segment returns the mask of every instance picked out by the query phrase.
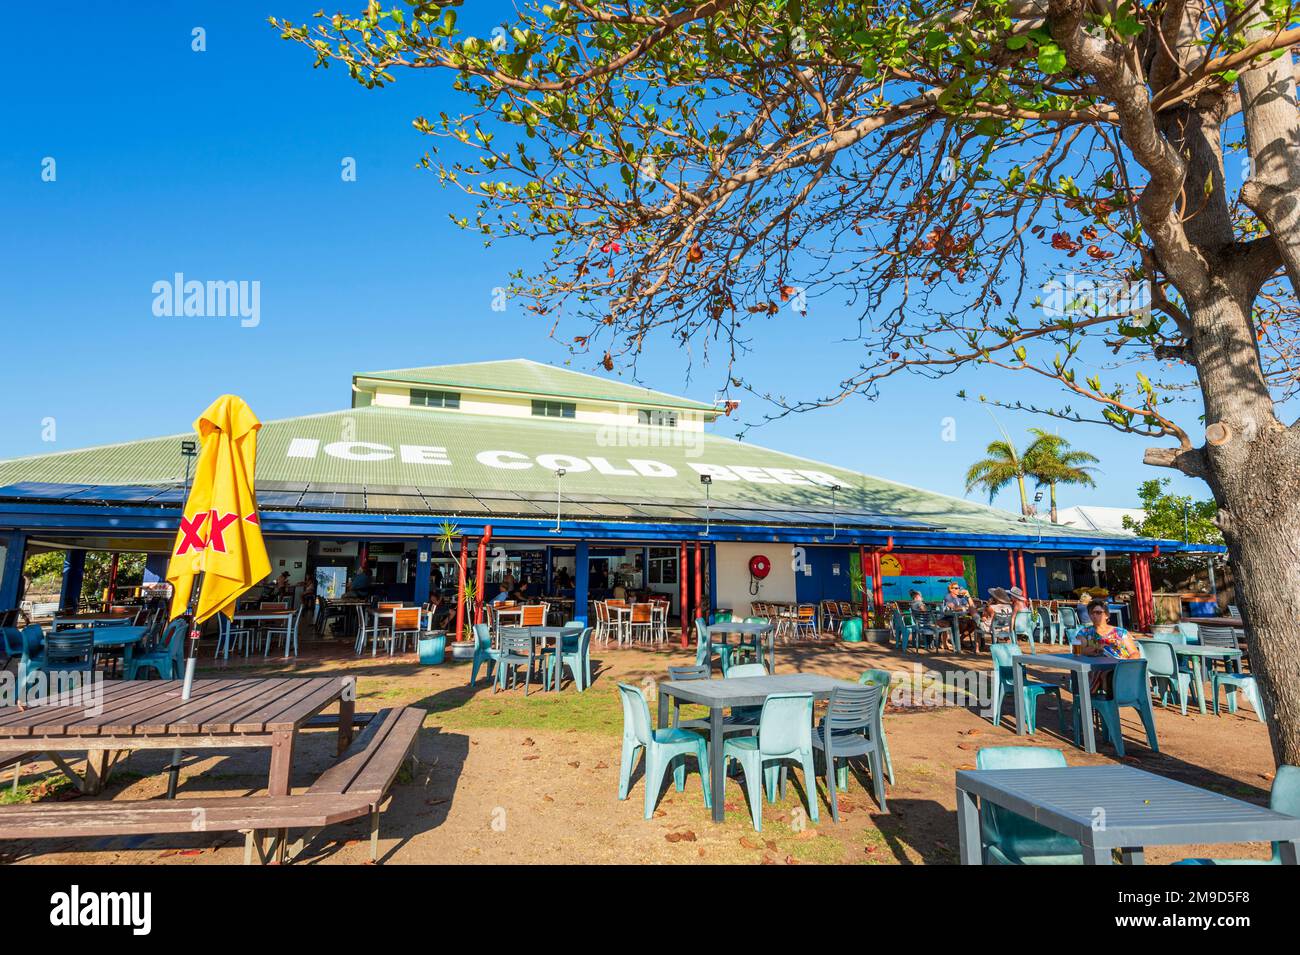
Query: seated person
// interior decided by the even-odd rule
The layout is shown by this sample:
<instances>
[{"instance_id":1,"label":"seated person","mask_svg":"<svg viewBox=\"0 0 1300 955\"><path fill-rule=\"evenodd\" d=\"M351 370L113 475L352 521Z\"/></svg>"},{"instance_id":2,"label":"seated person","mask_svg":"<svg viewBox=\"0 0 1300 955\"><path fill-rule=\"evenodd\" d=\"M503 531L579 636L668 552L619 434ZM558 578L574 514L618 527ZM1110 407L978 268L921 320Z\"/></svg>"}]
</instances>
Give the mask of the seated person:
<instances>
[{"instance_id":1,"label":"seated person","mask_svg":"<svg viewBox=\"0 0 1300 955\"><path fill-rule=\"evenodd\" d=\"M926 612L928 608L924 601L920 592L916 590L909 591L910 605L910 609L914 612Z\"/></svg>"},{"instance_id":2,"label":"seated person","mask_svg":"<svg viewBox=\"0 0 1300 955\"><path fill-rule=\"evenodd\" d=\"M491 603L501 603L512 599L511 595L508 590L504 581L503 580L499 586L497 594L492 598Z\"/></svg>"},{"instance_id":3,"label":"seated person","mask_svg":"<svg viewBox=\"0 0 1300 955\"><path fill-rule=\"evenodd\" d=\"M369 597L371 588L371 578L365 566L363 564L350 583L348 588L351 593L360 597L365 598Z\"/></svg>"},{"instance_id":4,"label":"seated person","mask_svg":"<svg viewBox=\"0 0 1300 955\"><path fill-rule=\"evenodd\" d=\"M1139 646L1126 629L1113 626L1109 621L1109 609L1106 600L1096 599L1089 604L1088 609L1090 624L1082 628L1075 637L1079 655L1089 656L1106 656L1123 660L1139 659L1141 655ZM1109 692L1111 673L1098 671L1091 674L1091 686L1094 693L1103 695Z\"/></svg>"}]
</instances>

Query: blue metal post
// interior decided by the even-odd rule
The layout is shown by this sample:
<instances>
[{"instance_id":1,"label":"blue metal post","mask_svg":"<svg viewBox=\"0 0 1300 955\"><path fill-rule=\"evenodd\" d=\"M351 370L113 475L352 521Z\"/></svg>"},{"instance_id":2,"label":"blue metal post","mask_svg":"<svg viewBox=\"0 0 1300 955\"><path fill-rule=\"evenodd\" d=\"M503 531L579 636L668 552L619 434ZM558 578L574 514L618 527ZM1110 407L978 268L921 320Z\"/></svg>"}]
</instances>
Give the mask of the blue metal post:
<instances>
[{"instance_id":1,"label":"blue metal post","mask_svg":"<svg viewBox=\"0 0 1300 955\"><path fill-rule=\"evenodd\" d=\"M415 572L413 602L421 606L430 599L433 543L432 539L425 538L420 540L418 544Z\"/></svg>"},{"instance_id":2,"label":"blue metal post","mask_svg":"<svg viewBox=\"0 0 1300 955\"><path fill-rule=\"evenodd\" d=\"M169 554L151 553L146 555L146 560L143 575L143 582L147 584L152 583L160 583L165 581Z\"/></svg>"},{"instance_id":3,"label":"blue metal post","mask_svg":"<svg viewBox=\"0 0 1300 955\"><path fill-rule=\"evenodd\" d=\"M80 602L84 573L86 554L85 550L76 549L65 551L64 565L60 593L60 609L75 611Z\"/></svg>"},{"instance_id":4,"label":"blue metal post","mask_svg":"<svg viewBox=\"0 0 1300 955\"><path fill-rule=\"evenodd\" d=\"M576 542L575 553L575 574L574 619L582 621L585 627L588 621L589 559L588 541L583 540Z\"/></svg>"},{"instance_id":5,"label":"blue metal post","mask_svg":"<svg viewBox=\"0 0 1300 955\"><path fill-rule=\"evenodd\" d=\"M27 538L23 532L14 532L8 536L2 575L0 575L0 609L17 608L24 564Z\"/></svg>"}]
</instances>

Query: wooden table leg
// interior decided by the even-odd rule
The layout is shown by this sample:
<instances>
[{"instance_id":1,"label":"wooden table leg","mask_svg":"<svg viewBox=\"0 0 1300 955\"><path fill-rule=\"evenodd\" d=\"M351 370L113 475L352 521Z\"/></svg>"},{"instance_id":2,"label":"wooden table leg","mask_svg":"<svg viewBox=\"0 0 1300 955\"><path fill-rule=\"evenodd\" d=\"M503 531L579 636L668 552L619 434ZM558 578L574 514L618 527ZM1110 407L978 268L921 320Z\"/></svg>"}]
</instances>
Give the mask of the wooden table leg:
<instances>
[{"instance_id":1,"label":"wooden table leg","mask_svg":"<svg viewBox=\"0 0 1300 955\"><path fill-rule=\"evenodd\" d=\"M286 796L290 794L290 781L293 753L296 737L296 730L276 732L272 740L272 750L268 789L270 796Z\"/></svg>"},{"instance_id":2,"label":"wooden table leg","mask_svg":"<svg viewBox=\"0 0 1300 955\"><path fill-rule=\"evenodd\" d=\"M351 744L353 737L353 722L355 714L355 704L354 693L346 689L339 702L339 718L337 748L337 754L341 756Z\"/></svg>"},{"instance_id":3,"label":"wooden table leg","mask_svg":"<svg viewBox=\"0 0 1300 955\"><path fill-rule=\"evenodd\" d=\"M110 751L106 750L90 750L87 755L87 764L83 791L89 795L96 795L101 793L107 781L109 765Z\"/></svg>"}]
</instances>

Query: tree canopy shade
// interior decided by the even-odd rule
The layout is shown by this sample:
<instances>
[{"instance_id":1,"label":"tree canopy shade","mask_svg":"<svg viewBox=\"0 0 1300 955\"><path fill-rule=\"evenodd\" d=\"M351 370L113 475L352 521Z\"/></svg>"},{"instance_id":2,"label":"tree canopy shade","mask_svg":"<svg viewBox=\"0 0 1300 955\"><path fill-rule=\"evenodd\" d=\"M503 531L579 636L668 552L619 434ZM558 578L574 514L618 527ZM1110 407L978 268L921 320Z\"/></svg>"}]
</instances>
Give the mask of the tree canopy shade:
<instances>
[{"instance_id":1,"label":"tree canopy shade","mask_svg":"<svg viewBox=\"0 0 1300 955\"><path fill-rule=\"evenodd\" d=\"M589 1L526 6L489 39L465 36L457 30L456 3L366 9L301 25L272 20L285 38L310 47L318 65L340 64L366 86L386 85L401 71L446 68L466 97L466 115L417 118L418 129L461 144L423 162L480 204L458 223L487 237L524 236L551 243L541 274L517 274L514 291L540 313L582 323L569 340L613 367L663 336L678 344L700 340L733 364L755 320L833 293L857 308L858 361L824 392L775 400L778 414L878 392L885 379L904 371L939 379L969 364L1052 380L1065 397L1048 406L989 400L1157 439L1146 460L1205 478L1213 489L1274 719L1270 727L1278 757L1300 764L1300 635L1292 623L1300 599L1300 425L1281 421L1281 405L1297 392L1297 284L1300 280L1300 129L1293 48L1300 40L1293 0L1102 2L1098 0L941 0L937 3L786 0ZM765 393L734 368L734 385Z\"/></svg>"}]
</instances>

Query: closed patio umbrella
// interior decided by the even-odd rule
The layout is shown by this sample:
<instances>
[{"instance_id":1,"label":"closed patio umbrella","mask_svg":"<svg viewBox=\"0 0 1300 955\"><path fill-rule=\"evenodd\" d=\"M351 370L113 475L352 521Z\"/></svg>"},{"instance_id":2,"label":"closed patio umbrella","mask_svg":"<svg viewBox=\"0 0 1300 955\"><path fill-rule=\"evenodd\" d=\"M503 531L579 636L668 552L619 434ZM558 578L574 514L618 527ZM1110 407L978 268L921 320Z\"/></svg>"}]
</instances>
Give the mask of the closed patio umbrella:
<instances>
[{"instance_id":1,"label":"closed patio umbrella","mask_svg":"<svg viewBox=\"0 0 1300 955\"><path fill-rule=\"evenodd\" d=\"M190 623L182 699L190 699L201 624L218 611L232 617L238 597L270 573L270 565L262 535L254 490L256 435L262 425L245 402L235 395L223 395L211 404L193 424L201 445L192 487L186 501L167 570L167 579L174 587L170 619L188 615ZM174 792L180 754L178 749L172 762L169 796Z\"/></svg>"}]
</instances>

